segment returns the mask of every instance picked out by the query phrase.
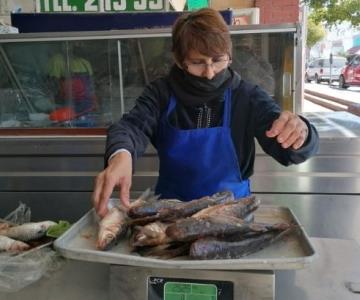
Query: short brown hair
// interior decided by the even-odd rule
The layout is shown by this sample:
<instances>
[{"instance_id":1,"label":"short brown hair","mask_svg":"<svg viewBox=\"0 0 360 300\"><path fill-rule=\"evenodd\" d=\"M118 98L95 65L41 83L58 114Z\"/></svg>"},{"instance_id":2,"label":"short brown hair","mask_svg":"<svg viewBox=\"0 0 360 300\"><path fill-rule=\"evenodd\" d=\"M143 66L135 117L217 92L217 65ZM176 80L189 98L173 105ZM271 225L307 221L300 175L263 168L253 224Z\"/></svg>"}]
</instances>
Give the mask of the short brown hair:
<instances>
[{"instance_id":1,"label":"short brown hair","mask_svg":"<svg viewBox=\"0 0 360 300\"><path fill-rule=\"evenodd\" d=\"M222 16L218 11L209 8L205 8L193 12L181 15L176 21L173 26L172 33L172 50L177 61L177 62L182 64L190 50L195 50L204 55L211 57L224 54L225 53L231 56L231 49L232 47L229 29Z\"/></svg>"}]
</instances>

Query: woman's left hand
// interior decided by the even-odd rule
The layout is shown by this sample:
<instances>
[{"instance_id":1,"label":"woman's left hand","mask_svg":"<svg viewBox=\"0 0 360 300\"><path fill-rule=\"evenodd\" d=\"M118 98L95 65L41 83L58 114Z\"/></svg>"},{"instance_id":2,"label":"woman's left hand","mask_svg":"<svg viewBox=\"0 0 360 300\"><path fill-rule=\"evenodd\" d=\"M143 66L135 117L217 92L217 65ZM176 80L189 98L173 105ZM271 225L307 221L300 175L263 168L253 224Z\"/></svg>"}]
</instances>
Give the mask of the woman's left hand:
<instances>
[{"instance_id":1,"label":"woman's left hand","mask_svg":"<svg viewBox=\"0 0 360 300\"><path fill-rule=\"evenodd\" d=\"M266 136L270 138L275 138L281 145L285 149L291 147L296 150L302 146L306 140L308 135L308 128L306 123L297 115L289 111L284 111L280 114L279 118L274 121L270 130L266 131Z\"/></svg>"}]
</instances>

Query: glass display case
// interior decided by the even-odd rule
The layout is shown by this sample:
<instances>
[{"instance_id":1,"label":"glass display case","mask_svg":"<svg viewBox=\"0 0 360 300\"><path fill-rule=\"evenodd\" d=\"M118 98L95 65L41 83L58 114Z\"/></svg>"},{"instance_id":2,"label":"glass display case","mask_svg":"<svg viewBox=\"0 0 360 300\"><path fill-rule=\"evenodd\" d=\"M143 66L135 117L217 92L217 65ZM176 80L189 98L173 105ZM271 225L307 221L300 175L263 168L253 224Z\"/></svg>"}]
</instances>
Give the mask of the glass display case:
<instances>
[{"instance_id":1,"label":"glass display case","mask_svg":"<svg viewBox=\"0 0 360 300\"><path fill-rule=\"evenodd\" d=\"M86 134L103 134L105 128L131 109L146 84L160 76L165 76L173 63L171 48L170 29L147 29L98 32L21 34L3 36L0 40L0 122L0 134L59 134L71 135L75 132ZM283 108L294 110L295 92L294 88L295 74L296 36L298 30L293 25L272 28L253 26L231 27L233 45L232 68L241 74L242 78L257 84L267 91Z\"/></svg>"}]
</instances>

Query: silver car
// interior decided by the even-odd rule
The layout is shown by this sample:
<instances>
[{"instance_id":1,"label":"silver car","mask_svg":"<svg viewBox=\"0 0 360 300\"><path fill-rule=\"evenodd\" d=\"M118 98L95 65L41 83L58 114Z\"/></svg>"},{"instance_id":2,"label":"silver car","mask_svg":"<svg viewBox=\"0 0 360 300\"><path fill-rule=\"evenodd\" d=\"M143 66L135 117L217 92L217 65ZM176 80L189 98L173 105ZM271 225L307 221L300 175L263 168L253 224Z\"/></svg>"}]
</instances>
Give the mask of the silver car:
<instances>
[{"instance_id":1,"label":"silver car","mask_svg":"<svg viewBox=\"0 0 360 300\"><path fill-rule=\"evenodd\" d=\"M338 80L341 73L341 69L345 66L346 62L346 57L335 57L334 55L332 64L330 65L330 58L322 58L316 59L309 64L306 70L305 75L305 81L310 83L313 79L316 83L320 83L323 81L330 82L330 68L331 66L331 81Z\"/></svg>"}]
</instances>

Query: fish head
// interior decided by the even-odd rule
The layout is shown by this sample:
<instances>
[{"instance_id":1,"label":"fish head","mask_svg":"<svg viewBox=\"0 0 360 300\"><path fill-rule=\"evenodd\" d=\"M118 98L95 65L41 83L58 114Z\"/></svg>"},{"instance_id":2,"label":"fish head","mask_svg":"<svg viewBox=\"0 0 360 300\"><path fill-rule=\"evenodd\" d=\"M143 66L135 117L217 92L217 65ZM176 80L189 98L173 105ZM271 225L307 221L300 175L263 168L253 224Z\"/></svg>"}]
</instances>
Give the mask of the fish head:
<instances>
[{"instance_id":1,"label":"fish head","mask_svg":"<svg viewBox=\"0 0 360 300\"><path fill-rule=\"evenodd\" d=\"M109 249L116 243L117 239L117 233L113 231L105 229L106 230L100 230L99 234L98 235L98 239L96 244L96 248L100 250L105 250Z\"/></svg>"}]
</instances>

